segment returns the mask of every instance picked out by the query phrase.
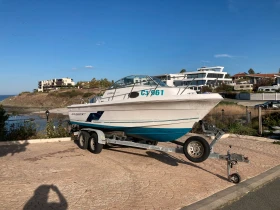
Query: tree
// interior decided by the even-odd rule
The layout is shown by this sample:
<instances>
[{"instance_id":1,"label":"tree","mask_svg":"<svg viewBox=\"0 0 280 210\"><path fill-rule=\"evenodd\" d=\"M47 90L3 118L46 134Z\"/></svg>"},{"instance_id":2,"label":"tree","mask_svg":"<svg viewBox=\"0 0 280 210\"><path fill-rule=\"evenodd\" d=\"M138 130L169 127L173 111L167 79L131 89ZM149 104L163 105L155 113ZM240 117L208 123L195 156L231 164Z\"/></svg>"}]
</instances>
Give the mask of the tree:
<instances>
[{"instance_id":1,"label":"tree","mask_svg":"<svg viewBox=\"0 0 280 210\"><path fill-rule=\"evenodd\" d=\"M222 84L216 88L215 91L218 92L229 92L234 90L233 86L231 86L226 84Z\"/></svg>"},{"instance_id":2,"label":"tree","mask_svg":"<svg viewBox=\"0 0 280 210\"><path fill-rule=\"evenodd\" d=\"M202 93L209 92L213 92L212 88L207 86L202 86L201 91Z\"/></svg>"},{"instance_id":3,"label":"tree","mask_svg":"<svg viewBox=\"0 0 280 210\"><path fill-rule=\"evenodd\" d=\"M255 74L255 72L251 67L248 71L249 74Z\"/></svg>"},{"instance_id":4,"label":"tree","mask_svg":"<svg viewBox=\"0 0 280 210\"><path fill-rule=\"evenodd\" d=\"M231 78L231 75L230 74L226 74L225 77L226 78Z\"/></svg>"},{"instance_id":5,"label":"tree","mask_svg":"<svg viewBox=\"0 0 280 210\"><path fill-rule=\"evenodd\" d=\"M5 126L5 122L8 120L9 116L6 112L2 105L0 105L0 140L3 140L5 136L7 131L6 130Z\"/></svg>"},{"instance_id":6,"label":"tree","mask_svg":"<svg viewBox=\"0 0 280 210\"><path fill-rule=\"evenodd\" d=\"M179 72L182 73L186 72L186 69L183 69Z\"/></svg>"},{"instance_id":7,"label":"tree","mask_svg":"<svg viewBox=\"0 0 280 210\"><path fill-rule=\"evenodd\" d=\"M272 86L274 82L274 79L272 78L262 78L258 80L257 83L258 84L254 84L253 89L255 91L257 91L260 86Z\"/></svg>"}]
</instances>

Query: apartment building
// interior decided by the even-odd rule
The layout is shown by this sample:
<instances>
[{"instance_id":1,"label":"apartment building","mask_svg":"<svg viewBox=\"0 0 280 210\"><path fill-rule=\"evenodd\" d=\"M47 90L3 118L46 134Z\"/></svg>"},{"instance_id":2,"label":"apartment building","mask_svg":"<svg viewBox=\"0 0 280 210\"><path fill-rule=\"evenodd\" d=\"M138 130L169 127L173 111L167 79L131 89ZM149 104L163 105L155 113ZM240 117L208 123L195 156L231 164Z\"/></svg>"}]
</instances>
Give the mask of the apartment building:
<instances>
[{"instance_id":1,"label":"apartment building","mask_svg":"<svg viewBox=\"0 0 280 210\"><path fill-rule=\"evenodd\" d=\"M75 85L75 81L74 83L73 79L67 77L65 78L57 79L43 80L38 82L38 92L44 92L46 90L56 89L62 87L73 86Z\"/></svg>"}]
</instances>

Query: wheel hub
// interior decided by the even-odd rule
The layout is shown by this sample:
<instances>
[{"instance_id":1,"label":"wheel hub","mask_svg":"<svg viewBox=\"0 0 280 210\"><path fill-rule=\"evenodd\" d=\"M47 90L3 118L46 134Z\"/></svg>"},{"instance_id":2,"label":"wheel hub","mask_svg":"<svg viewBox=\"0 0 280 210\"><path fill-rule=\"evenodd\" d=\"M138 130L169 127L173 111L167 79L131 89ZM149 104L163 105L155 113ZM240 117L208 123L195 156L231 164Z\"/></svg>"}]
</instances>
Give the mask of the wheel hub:
<instances>
[{"instance_id":1,"label":"wheel hub","mask_svg":"<svg viewBox=\"0 0 280 210\"><path fill-rule=\"evenodd\" d=\"M202 156L204 152L204 150L203 146L200 142L196 141L194 141L190 143L187 148L189 155L194 158L198 158Z\"/></svg>"}]
</instances>

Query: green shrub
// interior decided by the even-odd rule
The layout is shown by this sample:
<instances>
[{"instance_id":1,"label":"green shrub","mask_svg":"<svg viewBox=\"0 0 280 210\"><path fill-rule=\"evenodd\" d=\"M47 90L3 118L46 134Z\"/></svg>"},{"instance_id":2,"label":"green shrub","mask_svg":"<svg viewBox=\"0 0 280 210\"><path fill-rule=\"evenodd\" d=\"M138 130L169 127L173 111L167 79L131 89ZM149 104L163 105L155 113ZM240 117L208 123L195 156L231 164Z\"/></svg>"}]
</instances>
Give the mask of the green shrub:
<instances>
[{"instance_id":1,"label":"green shrub","mask_svg":"<svg viewBox=\"0 0 280 210\"><path fill-rule=\"evenodd\" d=\"M26 91L22 92L18 94L20 96L24 94L30 94L32 92Z\"/></svg>"},{"instance_id":2,"label":"green shrub","mask_svg":"<svg viewBox=\"0 0 280 210\"><path fill-rule=\"evenodd\" d=\"M70 91L62 92L58 93L58 96L63 97L67 97L72 98L77 96L82 95L82 92L74 90Z\"/></svg>"},{"instance_id":3,"label":"green shrub","mask_svg":"<svg viewBox=\"0 0 280 210\"><path fill-rule=\"evenodd\" d=\"M232 123L229 127L229 133L232 133L242 135L246 135L257 136L258 134L257 130L253 129L250 124L246 125L240 124L242 123L234 122L236 123Z\"/></svg>"},{"instance_id":4,"label":"green shrub","mask_svg":"<svg viewBox=\"0 0 280 210\"><path fill-rule=\"evenodd\" d=\"M234 90L234 87L229 85L223 84L222 84L216 88L215 91L218 92L229 92Z\"/></svg>"},{"instance_id":5,"label":"green shrub","mask_svg":"<svg viewBox=\"0 0 280 210\"><path fill-rule=\"evenodd\" d=\"M262 117L263 123L264 125L273 126L279 126L280 124L280 112L273 112L275 113L271 113Z\"/></svg>"},{"instance_id":6,"label":"green shrub","mask_svg":"<svg viewBox=\"0 0 280 210\"><path fill-rule=\"evenodd\" d=\"M232 105L241 106L236 103L237 102L226 101L222 101L216 106L227 105Z\"/></svg>"},{"instance_id":7,"label":"green shrub","mask_svg":"<svg viewBox=\"0 0 280 210\"><path fill-rule=\"evenodd\" d=\"M92 93L84 93L83 96L83 98L87 98L93 95Z\"/></svg>"},{"instance_id":8,"label":"green shrub","mask_svg":"<svg viewBox=\"0 0 280 210\"><path fill-rule=\"evenodd\" d=\"M208 86L203 86L201 90L202 93L209 92L213 92L212 88Z\"/></svg>"},{"instance_id":9,"label":"green shrub","mask_svg":"<svg viewBox=\"0 0 280 210\"><path fill-rule=\"evenodd\" d=\"M55 127L53 121L49 121L46 126L46 132L47 138L52 138L67 137L69 136L69 132L67 131L66 126L64 126L62 121L60 119L57 126L58 127Z\"/></svg>"},{"instance_id":10,"label":"green shrub","mask_svg":"<svg viewBox=\"0 0 280 210\"><path fill-rule=\"evenodd\" d=\"M29 121L25 121L24 123L11 124L9 129L6 135L5 140L23 140L33 138L31 137L36 136L36 126L34 122Z\"/></svg>"},{"instance_id":11,"label":"green shrub","mask_svg":"<svg viewBox=\"0 0 280 210\"><path fill-rule=\"evenodd\" d=\"M5 127L5 122L8 120L9 116L6 112L2 105L0 105L0 140L4 140L5 136L7 131Z\"/></svg>"}]
</instances>

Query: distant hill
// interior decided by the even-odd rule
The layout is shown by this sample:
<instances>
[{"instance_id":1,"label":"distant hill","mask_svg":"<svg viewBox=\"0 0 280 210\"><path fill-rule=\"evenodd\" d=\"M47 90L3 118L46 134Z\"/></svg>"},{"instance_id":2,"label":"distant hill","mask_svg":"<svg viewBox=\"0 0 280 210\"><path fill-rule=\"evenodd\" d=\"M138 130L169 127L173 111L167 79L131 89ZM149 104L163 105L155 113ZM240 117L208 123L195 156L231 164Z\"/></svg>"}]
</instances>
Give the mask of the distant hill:
<instances>
[{"instance_id":1,"label":"distant hill","mask_svg":"<svg viewBox=\"0 0 280 210\"><path fill-rule=\"evenodd\" d=\"M3 106L12 107L38 108L58 108L65 107L72 104L77 104L82 103L82 100L87 101L101 92L100 91L97 87L96 89L62 89L54 91L47 93L43 92L38 92L32 93L28 92L24 92L16 96L14 96L7 98L0 102Z\"/></svg>"}]
</instances>

